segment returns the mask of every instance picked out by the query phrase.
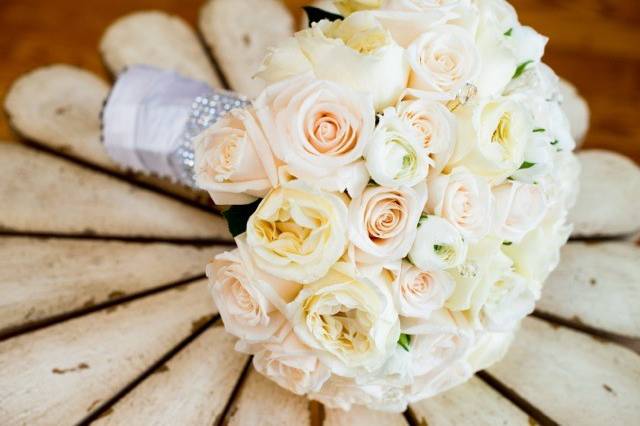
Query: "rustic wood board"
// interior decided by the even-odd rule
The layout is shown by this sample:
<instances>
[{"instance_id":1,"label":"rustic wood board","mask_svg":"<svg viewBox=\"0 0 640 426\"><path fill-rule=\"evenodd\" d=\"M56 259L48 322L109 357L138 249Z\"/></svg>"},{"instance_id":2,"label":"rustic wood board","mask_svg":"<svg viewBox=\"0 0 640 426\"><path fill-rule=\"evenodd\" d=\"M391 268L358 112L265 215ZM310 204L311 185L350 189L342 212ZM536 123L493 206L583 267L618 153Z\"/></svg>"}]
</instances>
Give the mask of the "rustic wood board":
<instances>
[{"instance_id":1,"label":"rustic wood board","mask_svg":"<svg viewBox=\"0 0 640 426\"><path fill-rule=\"evenodd\" d=\"M339 409L326 409L323 426L408 426L406 419L401 414L382 412L373 410L360 406L353 406L350 411L346 411Z\"/></svg>"},{"instance_id":2,"label":"rustic wood board","mask_svg":"<svg viewBox=\"0 0 640 426\"><path fill-rule=\"evenodd\" d=\"M207 292L206 281L196 283L128 303L112 309L106 309L13 338L0 343L0 416L5 424L69 424L78 422L116 394L215 314Z\"/></svg>"},{"instance_id":3,"label":"rustic wood board","mask_svg":"<svg viewBox=\"0 0 640 426\"><path fill-rule=\"evenodd\" d=\"M0 238L0 335L17 328L71 312L118 300L138 293L203 275L205 263L227 247L216 246L196 247L186 245L66 239L16 238Z\"/></svg>"}]
</instances>

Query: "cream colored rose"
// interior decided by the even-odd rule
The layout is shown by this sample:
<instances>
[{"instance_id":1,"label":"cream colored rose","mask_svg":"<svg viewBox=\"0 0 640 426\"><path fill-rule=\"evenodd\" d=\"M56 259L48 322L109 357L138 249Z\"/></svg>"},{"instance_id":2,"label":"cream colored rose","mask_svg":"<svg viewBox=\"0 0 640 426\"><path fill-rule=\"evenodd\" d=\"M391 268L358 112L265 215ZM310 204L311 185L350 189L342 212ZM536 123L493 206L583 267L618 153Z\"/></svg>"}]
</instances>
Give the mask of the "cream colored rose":
<instances>
[{"instance_id":1,"label":"cream colored rose","mask_svg":"<svg viewBox=\"0 0 640 426\"><path fill-rule=\"evenodd\" d=\"M408 255L410 261L419 268L424 271L453 268L462 264L466 257L468 246L458 229L449 222L441 217L433 215L429 215L422 218L419 223L414 243Z\"/></svg>"},{"instance_id":2,"label":"cream colored rose","mask_svg":"<svg viewBox=\"0 0 640 426\"><path fill-rule=\"evenodd\" d=\"M369 172L374 181L380 185L393 188L403 186L410 187L425 179L432 161L423 145L423 140L420 134L409 124L397 117L395 108L388 108L380 119L372 138L365 152L366 164Z\"/></svg>"},{"instance_id":3,"label":"cream colored rose","mask_svg":"<svg viewBox=\"0 0 640 426\"><path fill-rule=\"evenodd\" d=\"M247 204L265 195L277 182L277 174L275 162L262 130L256 119L252 108L234 109L194 139L195 161L195 176L198 187L208 191L216 204Z\"/></svg>"},{"instance_id":4,"label":"cream colored rose","mask_svg":"<svg viewBox=\"0 0 640 426\"><path fill-rule=\"evenodd\" d=\"M404 121L408 123L421 135L424 147L433 161L433 168L436 173L440 173L447 163L452 155L456 140L457 133L455 117L445 106L438 102L421 99L401 101L397 106L397 114Z\"/></svg>"},{"instance_id":5,"label":"cream colored rose","mask_svg":"<svg viewBox=\"0 0 640 426\"><path fill-rule=\"evenodd\" d=\"M312 70L317 78L334 81L358 91L372 94L376 110L381 111L386 107L395 104L406 87L409 73L409 67L402 48L396 44L390 34L375 18L370 12L357 12L344 19L332 22L325 20L318 22L311 28L295 33L295 43L288 41L268 55L257 75L268 83L272 83L297 72Z\"/></svg>"},{"instance_id":6,"label":"cream colored rose","mask_svg":"<svg viewBox=\"0 0 640 426\"><path fill-rule=\"evenodd\" d=\"M349 208L348 234L350 240L357 248L356 257L358 261L368 263L377 263L391 259L399 259L405 257L410 249L416 234L415 230L427 197L426 184L422 183L413 188L402 187L397 189L371 185L367 187L361 196L351 201Z\"/></svg>"},{"instance_id":7,"label":"cream colored rose","mask_svg":"<svg viewBox=\"0 0 640 426\"><path fill-rule=\"evenodd\" d=\"M404 317L420 318L425 320L430 318L433 312L443 307L445 302L453 292L454 282L450 275L445 271L436 269L432 270L422 270L407 261L403 261L401 265L401 269L396 279L390 286L391 291L398 314Z\"/></svg>"},{"instance_id":8,"label":"cream colored rose","mask_svg":"<svg viewBox=\"0 0 640 426\"><path fill-rule=\"evenodd\" d=\"M375 124L375 114L370 96L356 92L347 87L325 80L318 80L309 74L291 78L272 85L265 89L255 102L256 111L275 156L286 165L290 173L308 183L326 190L341 192L347 189L360 191L369 179L361 160L365 148L371 137Z\"/></svg>"},{"instance_id":9,"label":"cream colored rose","mask_svg":"<svg viewBox=\"0 0 640 426\"><path fill-rule=\"evenodd\" d=\"M448 167L465 166L473 173L488 178L492 184L499 184L524 165L524 156L526 147L534 127L529 113L524 106L524 99L512 96L503 98L491 99L485 99L478 103L471 103L459 109L456 113L458 120L458 142L453 156Z\"/></svg>"},{"instance_id":10,"label":"cream colored rose","mask_svg":"<svg viewBox=\"0 0 640 426\"><path fill-rule=\"evenodd\" d=\"M265 271L275 276L305 284L315 281L327 273L329 269L344 253L347 241L347 208L343 200L336 195L311 189L299 181L292 181L272 190L262 201L247 223L246 239L257 265Z\"/></svg>"},{"instance_id":11,"label":"cream colored rose","mask_svg":"<svg viewBox=\"0 0 640 426\"><path fill-rule=\"evenodd\" d=\"M505 332L513 330L519 321L533 311L535 306L536 296L532 290L532 286L525 278L518 274L509 272L494 283L489 292L488 297L480 313L481 321L485 329L496 332Z\"/></svg>"},{"instance_id":12,"label":"cream colored rose","mask_svg":"<svg viewBox=\"0 0 640 426\"><path fill-rule=\"evenodd\" d=\"M454 99L460 90L468 83L474 80L480 69L479 57L471 34L463 28L452 25L442 25L431 28L420 36L407 47L407 55L411 69L408 87L411 93L419 97L441 100Z\"/></svg>"},{"instance_id":13,"label":"cream colored rose","mask_svg":"<svg viewBox=\"0 0 640 426\"><path fill-rule=\"evenodd\" d=\"M471 243L478 241L489 233L492 222L494 200L488 182L481 177L475 175L465 168L456 168L448 175L443 174L429 180L429 199L427 203L428 211L447 220L460 231L463 237Z\"/></svg>"},{"instance_id":14,"label":"cream colored rose","mask_svg":"<svg viewBox=\"0 0 640 426\"><path fill-rule=\"evenodd\" d=\"M243 263L238 249L231 252L226 252L218 255L213 262L207 265L206 272L210 282L210 290L227 331L237 337L252 342L269 340L286 321L284 317L260 290L261 286L260 281L269 281L268 275L249 267Z\"/></svg>"},{"instance_id":15,"label":"cream colored rose","mask_svg":"<svg viewBox=\"0 0 640 426\"><path fill-rule=\"evenodd\" d=\"M464 360L460 360L440 369L433 370L426 374L416 377L410 389L409 402L417 402L442 393L452 388L468 381L473 375L474 371L469 363Z\"/></svg>"},{"instance_id":16,"label":"cream colored rose","mask_svg":"<svg viewBox=\"0 0 640 426\"><path fill-rule=\"evenodd\" d=\"M342 377L334 374L329 379L322 387L319 392L311 393L308 398L316 400L328 407L341 409L347 411L351 409L353 405L364 405L372 403L374 399L371 395L367 394L361 387L356 384L354 378Z\"/></svg>"},{"instance_id":17,"label":"cream colored rose","mask_svg":"<svg viewBox=\"0 0 640 426\"><path fill-rule=\"evenodd\" d=\"M545 215L547 210L547 202L546 197L542 189L539 185L511 181L494 188L493 192L496 202L494 228L494 233L499 237L508 242L517 242L521 241L525 234L532 230L538 225Z\"/></svg>"},{"instance_id":18,"label":"cream colored rose","mask_svg":"<svg viewBox=\"0 0 640 426\"><path fill-rule=\"evenodd\" d=\"M334 3L339 12L344 16L346 16L358 11L378 9L382 5L385 0L334 0Z\"/></svg>"},{"instance_id":19,"label":"cream colored rose","mask_svg":"<svg viewBox=\"0 0 640 426\"><path fill-rule=\"evenodd\" d=\"M493 365L502 359L507 352L514 338L514 330L507 332L483 333L478 340L473 348L468 353L466 360L474 372L485 369Z\"/></svg>"},{"instance_id":20,"label":"cream colored rose","mask_svg":"<svg viewBox=\"0 0 640 426\"><path fill-rule=\"evenodd\" d=\"M391 296L383 283L357 275L355 269L344 263L338 261L326 275L317 281L305 286L291 306L290 310L295 332L305 344L317 350L318 356L336 374L353 377L363 371L371 372L381 367L395 346L399 336L399 323Z\"/></svg>"},{"instance_id":21,"label":"cream colored rose","mask_svg":"<svg viewBox=\"0 0 640 426\"><path fill-rule=\"evenodd\" d=\"M282 387L298 395L302 395L312 392L318 392L331 375L330 370L320 362L311 349L303 344L291 330L281 342L273 342L264 344L261 349L254 354L253 363L256 370L275 382Z\"/></svg>"}]
</instances>

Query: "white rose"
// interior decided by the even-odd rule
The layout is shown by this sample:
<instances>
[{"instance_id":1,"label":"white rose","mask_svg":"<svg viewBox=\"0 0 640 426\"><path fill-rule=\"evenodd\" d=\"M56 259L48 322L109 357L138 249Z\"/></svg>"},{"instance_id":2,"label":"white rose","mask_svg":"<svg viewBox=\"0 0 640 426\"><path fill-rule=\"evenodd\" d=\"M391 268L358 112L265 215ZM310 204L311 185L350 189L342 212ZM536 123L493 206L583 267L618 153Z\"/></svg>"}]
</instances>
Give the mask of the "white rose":
<instances>
[{"instance_id":1,"label":"white rose","mask_svg":"<svg viewBox=\"0 0 640 426\"><path fill-rule=\"evenodd\" d=\"M379 186L368 186L361 196L351 201L349 208L348 234L350 240L357 248L356 258L360 262L373 263L405 257L410 249L416 234L415 230L427 197L426 184L422 183L413 188L402 187L395 189Z\"/></svg>"},{"instance_id":2,"label":"white rose","mask_svg":"<svg viewBox=\"0 0 640 426\"><path fill-rule=\"evenodd\" d=\"M252 251L253 259L260 268L275 276L305 284L316 280L326 274L329 269L345 252L347 241L347 208L343 200L336 195L308 188L299 181L293 181L271 191L262 201L247 223L246 240Z\"/></svg>"},{"instance_id":3,"label":"white rose","mask_svg":"<svg viewBox=\"0 0 640 426\"><path fill-rule=\"evenodd\" d=\"M492 222L494 201L488 181L471 173L466 168L455 168L448 176L443 174L429 180L429 198L427 204L428 211L447 220L458 229L464 238L470 242L477 242L489 233Z\"/></svg>"},{"instance_id":4,"label":"white rose","mask_svg":"<svg viewBox=\"0 0 640 426\"><path fill-rule=\"evenodd\" d=\"M275 156L286 165L290 173L308 183L326 190L340 192L349 189L353 192L359 192L369 179L361 159L366 145L371 138L375 124L375 114L370 96L356 92L347 87L325 80L318 80L308 74L285 80L267 87L255 102L256 111Z\"/></svg>"},{"instance_id":5,"label":"white rose","mask_svg":"<svg viewBox=\"0 0 640 426\"><path fill-rule=\"evenodd\" d=\"M317 392L331 375L330 371L320 362L311 349L304 345L293 332L289 331L281 343L265 343L259 351L254 354L253 363L256 370L286 389L299 395L303 395L312 392Z\"/></svg>"},{"instance_id":6,"label":"white rose","mask_svg":"<svg viewBox=\"0 0 640 426\"><path fill-rule=\"evenodd\" d=\"M318 356L334 373L344 376L355 376L361 371L370 372L380 368L396 344L399 336L399 321L390 295L384 284L365 277L357 277L354 269L345 263L338 262L324 277L304 287L290 307L290 313L296 333L305 344L317 350Z\"/></svg>"},{"instance_id":7,"label":"white rose","mask_svg":"<svg viewBox=\"0 0 640 426\"><path fill-rule=\"evenodd\" d=\"M411 69L408 87L411 93L419 97L425 97L438 100L445 100L454 99L460 90L468 83L474 80L480 69L479 57L471 34L463 28L452 25L441 25L429 29L409 45L406 52Z\"/></svg>"},{"instance_id":8,"label":"white rose","mask_svg":"<svg viewBox=\"0 0 640 426\"><path fill-rule=\"evenodd\" d=\"M423 141L419 133L409 124L405 122L398 117L394 108L388 108L384 112L374 132L373 137L365 151L367 169L374 181L380 185L389 187L412 186L425 179L427 175L432 162L423 145Z\"/></svg>"},{"instance_id":9,"label":"white rose","mask_svg":"<svg viewBox=\"0 0 640 426\"><path fill-rule=\"evenodd\" d=\"M472 377L474 372L470 364L462 359L444 368L431 371L427 374L416 377L410 389L411 392L409 398L409 402L417 402L442 393L454 387L466 382Z\"/></svg>"},{"instance_id":10,"label":"white rose","mask_svg":"<svg viewBox=\"0 0 640 426\"><path fill-rule=\"evenodd\" d=\"M357 385L354 378L341 377L334 374L325 382L320 391L310 394L309 398L316 400L328 407L333 408L338 408L347 411L351 409L352 405L365 405L371 403L374 398Z\"/></svg>"},{"instance_id":11,"label":"white rose","mask_svg":"<svg viewBox=\"0 0 640 426\"><path fill-rule=\"evenodd\" d=\"M408 256L411 262L423 271L428 271L442 269L449 269L461 265L465 260L467 252L467 244L458 229L446 220L439 216L431 215L421 219L418 228L414 243L410 251Z\"/></svg>"},{"instance_id":12,"label":"white rose","mask_svg":"<svg viewBox=\"0 0 640 426\"><path fill-rule=\"evenodd\" d=\"M422 99L410 100L400 102L397 107L397 113L400 118L408 123L421 135L424 146L429 155L433 160L433 168L436 173L440 173L451 157L455 146L457 133L455 116L443 105L439 102Z\"/></svg>"},{"instance_id":13,"label":"white rose","mask_svg":"<svg viewBox=\"0 0 640 426\"><path fill-rule=\"evenodd\" d=\"M217 255L214 261L206 266L206 273L210 282L210 290L225 327L228 332L242 339L253 342L269 340L285 322L285 318L267 298L261 291L261 281L269 285L271 278L266 274L243 263L238 249L231 252L227 252Z\"/></svg>"},{"instance_id":14,"label":"white rose","mask_svg":"<svg viewBox=\"0 0 640 426\"><path fill-rule=\"evenodd\" d=\"M456 113L458 120L458 142L449 167L465 166L472 172L490 179L492 183L500 183L523 165L526 146L534 126L529 113L524 106L522 97L512 97L485 99L478 102L472 102L459 109Z\"/></svg>"},{"instance_id":15,"label":"white rose","mask_svg":"<svg viewBox=\"0 0 640 426\"><path fill-rule=\"evenodd\" d=\"M532 290L532 287L526 279L518 274L509 272L502 277L491 287L487 300L481 310L481 320L486 330L498 332L504 332L513 330L518 322L533 311L535 306L536 296Z\"/></svg>"},{"instance_id":16,"label":"white rose","mask_svg":"<svg viewBox=\"0 0 640 426\"><path fill-rule=\"evenodd\" d=\"M502 359L506 354L514 338L514 331L508 332L486 333L482 334L473 348L469 352L465 360L471 367L473 372L479 371L487 368L493 365Z\"/></svg>"},{"instance_id":17,"label":"white rose","mask_svg":"<svg viewBox=\"0 0 640 426\"><path fill-rule=\"evenodd\" d=\"M346 16L358 11L378 9L382 4L386 0L334 0L333 2L339 12L344 16Z\"/></svg>"},{"instance_id":18,"label":"white rose","mask_svg":"<svg viewBox=\"0 0 640 426\"><path fill-rule=\"evenodd\" d=\"M331 22L324 19L311 27L295 34L295 43L288 41L268 55L257 75L269 84L291 75L296 71L301 72L312 70L318 78L334 81L359 91L372 94L376 111L382 111L385 107L395 104L406 87L409 71L409 67L402 48L395 42L390 34L375 18L370 12L357 12L344 19Z\"/></svg>"},{"instance_id":19,"label":"white rose","mask_svg":"<svg viewBox=\"0 0 640 426\"><path fill-rule=\"evenodd\" d=\"M256 119L252 108L234 109L194 139L195 163L195 175L197 186L209 192L215 204L248 204L265 195L277 182L276 165L261 128Z\"/></svg>"},{"instance_id":20,"label":"white rose","mask_svg":"<svg viewBox=\"0 0 640 426\"><path fill-rule=\"evenodd\" d=\"M445 302L451 294L454 286L454 282L450 275L445 271L436 269L432 270L422 270L406 261L402 261L400 270L394 282L390 283L390 287L396 307L396 309L401 316L425 319L429 318L433 312L443 307Z\"/></svg>"},{"instance_id":21,"label":"white rose","mask_svg":"<svg viewBox=\"0 0 640 426\"><path fill-rule=\"evenodd\" d=\"M545 215L547 210L547 201L543 189L538 185L512 181L493 188L493 193L496 203L495 213L494 232L496 235L506 241L513 242L520 242L525 235L539 224Z\"/></svg>"}]
</instances>

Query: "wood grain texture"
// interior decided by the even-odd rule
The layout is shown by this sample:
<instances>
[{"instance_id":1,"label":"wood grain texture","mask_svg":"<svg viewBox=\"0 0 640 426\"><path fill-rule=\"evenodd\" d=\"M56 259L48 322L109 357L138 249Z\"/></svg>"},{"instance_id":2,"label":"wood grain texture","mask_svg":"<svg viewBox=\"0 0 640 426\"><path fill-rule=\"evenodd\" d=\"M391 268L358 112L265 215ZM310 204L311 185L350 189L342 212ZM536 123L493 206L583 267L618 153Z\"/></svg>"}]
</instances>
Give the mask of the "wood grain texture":
<instances>
[{"instance_id":1,"label":"wood grain texture","mask_svg":"<svg viewBox=\"0 0 640 426\"><path fill-rule=\"evenodd\" d=\"M310 401L303 396L299 396L289 392L255 371L254 367L251 367L242 385L239 393L231 406L224 424L231 426L257 425L264 426L298 425L303 426L311 424L311 416L309 407Z\"/></svg>"},{"instance_id":2,"label":"wood grain texture","mask_svg":"<svg viewBox=\"0 0 640 426\"><path fill-rule=\"evenodd\" d=\"M201 10L199 22L199 27L207 44L211 50L226 79L233 89L249 97L256 97L264 86L264 82L253 78L269 48L277 45L288 38L294 31L294 25L292 16L279 0L209 0Z\"/></svg>"},{"instance_id":3,"label":"wood grain texture","mask_svg":"<svg viewBox=\"0 0 640 426\"><path fill-rule=\"evenodd\" d=\"M107 309L1 342L0 347L0 416L4 425L39 424L74 424L96 409L156 362L214 313L213 306L208 295L206 280L182 288L168 291L119 306L114 310Z\"/></svg>"},{"instance_id":4,"label":"wood grain texture","mask_svg":"<svg viewBox=\"0 0 640 426\"><path fill-rule=\"evenodd\" d=\"M175 71L187 77L203 81L214 87L221 87L220 80L213 69L205 51L193 29L182 18L157 11L150 11L130 14L118 19L108 27L100 43L100 50L105 62L111 71L116 74L128 66L139 64L150 65Z\"/></svg>"},{"instance_id":5,"label":"wood grain texture","mask_svg":"<svg viewBox=\"0 0 640 426\"><path fill-rule=\"evenodd\" d=\"M476 426L513 425L530 425L529 417L512 403L477 377L473 377L469 382L454 388L440 395L410 405L413 415L419 424L426 424L430 426L450 426L461 425Z\"/></svg>"},{"instance_id":6,"label":"wood grain texture","mask_svg":"<svg viewBox=\"0 0 640 426\"><path fill-rule=\"evenodd\" d=\"M247 356L234 351L235 338L226 333L222 326L211 327L119 401L103 416L92 424L97 425L130 425L133 419L144 419L144 424L163 425L216 425L222 413L247 360Z\"/></svg>"},{"instance_id":7,"label":"wood grain texture","mask_svg":"<svg viewBox=\"0 0 640 426\"><path fill-rule=\"evenodd\" d=\"M408 426L407 422L402 414L390 413L372 410L362 406L352 406L351 411L346 411L339 409L325 409L325 420L322 426Z\"/></svg>"},{"instance_id":8,"label":"wood grain texture","mask_svg":"<svg viewBox=\"0 0 640 426\"><path fill-rule=\"evenodd\" d=\"M523 321L523 325L505 359L487 370L491 375L560 424L592 425L613 424L635 424L640 417L640 356L630 350L612 343L600 341L591 336L529 317Z\"/></svg>"},{"instance_id":9,"label":"wood grain texture","mask_svg":"<svg viewBox=\"0 0 640 426\"><path fill-rule=\"evenodd\" d=\"M561 261L558 267L551 275L545 284L541 299L536 305L537 310L572 322L619 335L640 339L640 247L626 242L605 242L590 244L579 242L572 242L562 248Z\"/></svg>"},{"instance_id":10,"label":"wood grain texture","mask_svg":"<svg viewBox=\"0 0 640 426\"><path fill-rule=\"evenodd\" d=\"M203 247L158 243L138 243L65 239L5 238L0 239L0 335L9 330L70 312L117 300L147 290L203 275L205 263L227 247Z\"/></svg>"},{"instance_id":11,"label":"wood grain texture","mask_svg":"<svg viewBox=\"0 0 640 426\"><path fill-rule=\"evenodd\" d=\"M113 235L117 236L196 239L230 239L224 220L220 217L149 191L46 154L18 145L0 144L0 196L4 208L0 209L0 230L7 230L16 232Z\"/></svg>"}]
</instances>

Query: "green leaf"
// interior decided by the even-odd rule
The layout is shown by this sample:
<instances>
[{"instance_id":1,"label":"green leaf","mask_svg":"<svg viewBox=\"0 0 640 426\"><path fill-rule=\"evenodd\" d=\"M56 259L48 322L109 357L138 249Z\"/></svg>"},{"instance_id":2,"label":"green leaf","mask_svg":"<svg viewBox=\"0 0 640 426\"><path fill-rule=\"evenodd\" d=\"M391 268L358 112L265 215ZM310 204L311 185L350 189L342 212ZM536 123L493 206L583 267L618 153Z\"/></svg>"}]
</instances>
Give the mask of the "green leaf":
<instances>
[{"instance_id":1,"label":"green leaf","mask_svg":"<svg viewBox=\"0 0 640 426\"><path fill-rule=\"evenodd\" d=\"M528 169L534 166L535 166L536 163L524 161L520 167L519 169L521 170Z\"/></svg>"},{"instance_id":2,"label":"green leaf","mask_svg":"<svg viewBox=\"0 0 640 426\"><path fill-rule=\"evenodd\" d=\"M222 212L223 217L227 220L228 228L233 237L240 235L246 231L247 223L250 217L255 211L262 200L260 199L250 204L242 205L235 205Z\"/></svg>"},{"instance_id":3,"label":"green leaf","mask_svg":"<svg viewBox=\"0 0 640 426\"><path fill-rule=\"evenodd\" d=\"M529 64L535 62L532 60L528 60L517 66L517 67L512 78L513 79L515 79L521 76L524 72L526 68Z\"/></svg>"},{"instance_id":4,"label":"green leaf","mask_svg":"<svg viewBox=\"0 0 640 426\"><path fill-rule=\"evenodd\" d=\"M409 351L410 351L411 336L403 333L399 335L398 343L404 350Z\"/></svg>"},{"instance_id":5,"label":"green leaf","mask_svg":"<svg viewBox=\"0 0 640 426\"><path fill-rule=\"evenodd\" d=\"M307 15L309 23L309 27L311 27L313 23L318 22L324 19L331 21L340 20L344 18L341 15L329 12L322 9L310 6L305 6L303 8Z\"/></svg>"},{"instance_id":6,"label":"green leaf","mask_svg":"<svg viewBox=\"0 0 640 426\"><path fill-rule=\"evenodd\" d=\"M512 34L513 28L510 28L502 35L507 36L511 36Z\"/></svg>"},{"instance_id":7,"label":"green leaf","mask_svg":"<svg viewBox=\"0 0 640 426\"><path fill-rule=\"evenodd\" d=\"M532 130L534 131L532 132L536 133L545 132L545 129L543 128L536 128Z\"/></svg>"}]
</instances>

